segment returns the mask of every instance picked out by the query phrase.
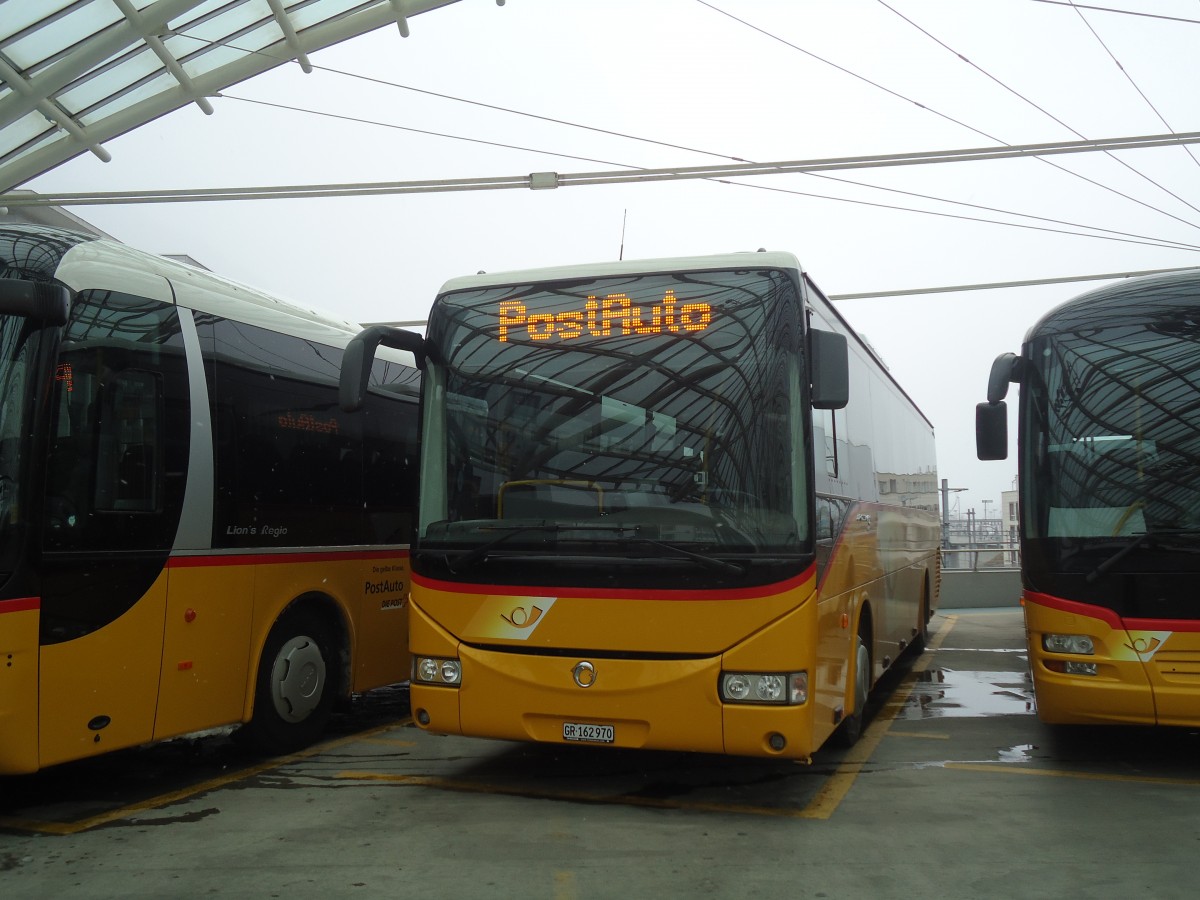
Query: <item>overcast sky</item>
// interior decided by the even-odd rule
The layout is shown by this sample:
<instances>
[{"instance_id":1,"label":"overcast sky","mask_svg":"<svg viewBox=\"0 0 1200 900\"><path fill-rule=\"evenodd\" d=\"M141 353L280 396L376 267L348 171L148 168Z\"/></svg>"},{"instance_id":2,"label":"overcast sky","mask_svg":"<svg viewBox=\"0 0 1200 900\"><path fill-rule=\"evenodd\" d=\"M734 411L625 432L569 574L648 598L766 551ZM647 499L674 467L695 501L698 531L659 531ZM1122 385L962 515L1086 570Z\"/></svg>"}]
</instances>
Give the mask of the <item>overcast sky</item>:
<instances>
[{"instance_id":1,"label":"overcast sky","mask_svg":"<svg viewBox=\"0 0 1200 900\"><path fill-rule=\"evenodd\" d=\"M394 181L703 165L738 159L759 162L861 156L1200 131L1200 0L1098 0L1087 6L1036 0L512 0L462 0L411 19L409 39L389 27L314 55L309 76L293 63L227 90L210 117L190 106L107 144L112 163L82 156L22 187L52 192ZM423 319L441 283L463 273L617 259L637 258L772 248L793 251L826 293L839 294L1053 278L1200 265L1200 146L1028 158L744 178L735 183L692 181L379 197L82 207L73 211L128 244L156 253L187 253L221 274L361 322ZM1097 283L839 301L844 316L867 337L936 427L940 477L948 479L960 510L996 514L1001 491L1012 488L1016 463L975 461L973 421L993 357L1018 348L1023 334L1045 311Z\"/></svg>"}]
</instances>

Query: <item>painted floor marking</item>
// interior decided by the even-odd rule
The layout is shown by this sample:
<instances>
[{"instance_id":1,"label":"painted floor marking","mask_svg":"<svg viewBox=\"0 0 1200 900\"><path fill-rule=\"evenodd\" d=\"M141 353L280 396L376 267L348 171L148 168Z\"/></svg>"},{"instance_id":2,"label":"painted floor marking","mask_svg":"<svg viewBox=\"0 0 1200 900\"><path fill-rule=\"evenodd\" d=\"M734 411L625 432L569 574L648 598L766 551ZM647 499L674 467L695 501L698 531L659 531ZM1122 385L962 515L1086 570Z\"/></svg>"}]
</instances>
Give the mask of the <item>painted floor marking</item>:
<instances>
[{"instance_id":1,"label":"painted floor marking","mask_svg":"<svg viewBox=\"0 0 1200 900\"><path fill-rule=\"evenodd\" d=\"M1200 779L1185 779L1160 776L1145 776L1110 774L1023 767L1017 767L1002 763L989 764L985 763L958 763L948 762L940 767L946 769L984 773L995 773L1049 777L1108 782L1151 784L1185 787L1200 787Z\"/></svg>"},{"instance_id":2,"label":"painted floor marking","mask_svg":"<svg viewBox=\"0 0 1200 900\"><path fill-rule=\"evenodd\" d=\"M390 729L412 723L411 716L372 730L317 744L291 755L276 758L174 791L71 822L58 822L0 815L0 827L25 831L65 836L80 833L101 825L127 818L211 791L274 769L279 768L362 739L369 739Z\"/></svg>"}]
</instances>

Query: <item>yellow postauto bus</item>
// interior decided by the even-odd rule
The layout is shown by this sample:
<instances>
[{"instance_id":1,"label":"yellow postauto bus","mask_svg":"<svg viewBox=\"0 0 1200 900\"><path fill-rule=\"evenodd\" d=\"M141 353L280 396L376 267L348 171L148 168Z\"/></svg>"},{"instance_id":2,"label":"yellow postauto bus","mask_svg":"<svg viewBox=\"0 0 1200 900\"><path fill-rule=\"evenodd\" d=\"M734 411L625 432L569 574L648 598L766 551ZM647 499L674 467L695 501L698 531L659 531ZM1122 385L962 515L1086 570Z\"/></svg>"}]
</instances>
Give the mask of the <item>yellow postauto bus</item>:
<instances>
[{"instance_id":1,"label":"yellow postauto bus","mask_svg":"<svg viewBox=\"0 0 1200 900\"><path fill-rule=\"evenodd\" d=\"M1200 602L1195 581L1200 564L1200 270L1191 270L1123 281L1082 294L1048 313L1028 331L1020 354L1003 354L993 363L987 401L977 408L978 451L981 459L1003 459L1008 454L1005 396L1010 383L1019 383L1018 462L1024 617L1038 716L1049 724L1200 725Z\"/></svg>"},{"instance_id":2,"label":"yellow postauto bus","mask_svg":"<svg viewBox=\"0 0 1200 900\"><path fill-rule=\"evenodd\" d=\"M343 349L361 327L272 298L187 265L135 251L116 242L42 226L0 225L0 605L0 774L25 773L70 760L237 723L253 747L276 752L298 748L318 736L340 697L407 679L408 541L415 511L419 374L407 353L387 353L370 369L363 413L347 416L337 406L337 382Z\"/></svg>"},{"instance_id":3,"label":"yellow postauto bus","mask_svg":"<svg viewBox=\"0 0 1200 900\"><path fill-rule=\"evenodd\" d=\"M464 277L447 282L431 309L427 338L385 327L366 330L346 352L343 407L356 408L373 348L380 345L413 350L423 368L421 491L410 615L413 714L418 725L431 731L527 741L695 751L805 760L835 733L848 742L859 736L868 691L906 649L921 641L938 597L940 570L933 429L863 341L857 337L788 253L749 253L699 258L632 261Z\"/></svg>"}]
</instances>

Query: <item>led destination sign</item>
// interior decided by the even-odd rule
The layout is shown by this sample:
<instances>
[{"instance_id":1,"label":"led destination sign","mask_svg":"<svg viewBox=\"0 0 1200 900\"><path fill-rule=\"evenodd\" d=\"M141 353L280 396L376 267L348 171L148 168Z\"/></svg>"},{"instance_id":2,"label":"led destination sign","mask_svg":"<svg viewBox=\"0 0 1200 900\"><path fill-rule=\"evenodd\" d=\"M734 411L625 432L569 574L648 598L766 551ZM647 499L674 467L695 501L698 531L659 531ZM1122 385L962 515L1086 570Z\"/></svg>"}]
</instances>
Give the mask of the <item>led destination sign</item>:
<instances>
[{"instance_id":1,"label":"led destination sign","mask_svg":"<svg viewBox=\"0 0 1200 900\"><path fill-rule=\"evenodd\" d=\"M635 306L627 294L621 293L608 294L602 298L592 295L587 296L582 309L571 309L554 312L529 312L525 303L519 300L510 300L500 303L498 318L498 340L505 343L512 339L527 338L534 341L571 340L583 337L598 337L665 334L703 331L711 324L713 316L712 305L704 302L680 303L672 289L666 289L661 303L651 306L648 312L641 306Z\"/></svg>"}]
</instances>

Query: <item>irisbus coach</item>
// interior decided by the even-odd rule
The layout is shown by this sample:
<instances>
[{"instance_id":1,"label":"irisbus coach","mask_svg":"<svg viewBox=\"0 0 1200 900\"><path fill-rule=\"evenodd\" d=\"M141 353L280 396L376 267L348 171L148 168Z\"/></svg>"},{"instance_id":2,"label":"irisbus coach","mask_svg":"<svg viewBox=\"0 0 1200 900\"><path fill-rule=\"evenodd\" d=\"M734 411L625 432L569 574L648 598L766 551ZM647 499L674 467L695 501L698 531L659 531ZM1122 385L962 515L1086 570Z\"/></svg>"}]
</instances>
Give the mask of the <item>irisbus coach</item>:
<instances>
[{"instance_id":1,"label":"irisbus coach","mask_svg":"<svg viewBox=\"0 0 1200 900\"><path fill-rule=\"evenodd\" d=\"M363 413L347 416L336 404L342 350L361 327L276 299L194 267L142 253L113 241L44 227L0 225L0 708L0 774L22 773L95 754L238 723L251 745L274 753L298 748L318 736L339 697L407 679L408 541L415 511L419 374L409 353L385 353L370 370Z\"/></svg>"},{"instance_id":2,"label":"irisbus coach","mask_svg":"<svg viewBox=\"0 0 1200 900\"><path fill-rule=\"evenodd\" d=\"M445 284L431 310L427 338L387 327L368 329L346 350L342 405L357 408L378 345L410 349L423 367L422 470L410 621L413 712L418 725L430 731L562 744L590 744L806 759L835 733L848 742L858 737L870 688L905 650L921 642L938 598L940 572L933 429L864 341L855 334L788 253L760 253L629 262L461 277Z\"/></svg>"},{"instance_id":3,"label":"irisbus coach","mask_svg":"<svg viewBox=\"0 0 1200 900\"><path fill-rule=\"evenodd\" d=\"M1200 726L1200 606L1195 579L1200 571L1200 268L1176 273L1127 280L1086 293L1051 311L1028 332L1020 354L1004 353L992 364L987 401L977 406L978 457L1003 460L1008 452L1005 396L1010 382L1021 385L1017 432L1024 616L1038 713L1047 724L1119 723Z\"/></svg>"}]
</instances>

